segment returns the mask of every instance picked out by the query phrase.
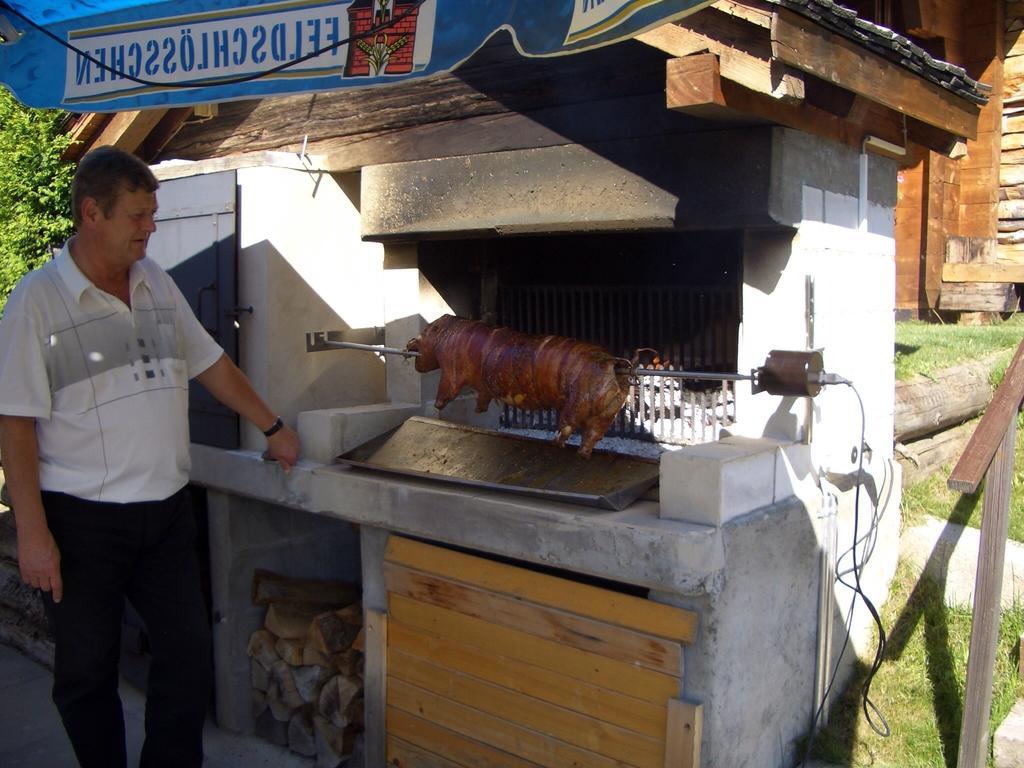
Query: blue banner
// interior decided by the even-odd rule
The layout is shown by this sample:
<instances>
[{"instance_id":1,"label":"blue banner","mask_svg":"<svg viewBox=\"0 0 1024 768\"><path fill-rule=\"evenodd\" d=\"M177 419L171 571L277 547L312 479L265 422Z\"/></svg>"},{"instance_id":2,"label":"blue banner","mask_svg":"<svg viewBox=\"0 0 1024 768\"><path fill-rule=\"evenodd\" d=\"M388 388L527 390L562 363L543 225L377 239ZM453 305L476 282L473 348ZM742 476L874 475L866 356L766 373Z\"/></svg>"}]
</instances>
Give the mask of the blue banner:
<instances>
[{"instance_id":1,"label":"blue banner","mask_svg":"<svg viewBox=\"0 0 1024 768\"><path fill-rule=\"evenodd\" d=\"M142 0L6 0L0 6L0 80L22 103L34 107L60 107L76 112L97 112L173 106L393 83L453 70L500 30L509 30L518 49L526 56L563 55L615 42L710 5L710 0L182 0L167 3Z\"/></svg>"}]
</instances>

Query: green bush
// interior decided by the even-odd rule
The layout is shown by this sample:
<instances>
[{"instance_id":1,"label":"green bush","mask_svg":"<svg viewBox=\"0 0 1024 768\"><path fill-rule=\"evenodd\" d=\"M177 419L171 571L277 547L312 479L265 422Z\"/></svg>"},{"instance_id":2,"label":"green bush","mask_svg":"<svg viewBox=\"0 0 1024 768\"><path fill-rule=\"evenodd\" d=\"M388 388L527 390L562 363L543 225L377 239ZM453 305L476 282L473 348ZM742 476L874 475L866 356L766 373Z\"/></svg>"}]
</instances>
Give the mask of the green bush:
<instances>
[{"instance_id":1,"label":"green bush","mask_svg":"<svg viewBox=\"0 0 1024 768\"><path fill-rule=\"evenodd\" d=\"M51 247L60 245L72 232L70 212L70 186L75 166L60 159L71 140L61 129L65 113L60 111L28 109L22 106L4 89L0 87L0 312L12 288L24 274L43 263L50 255Z\"/></svg>"}]
</instances>

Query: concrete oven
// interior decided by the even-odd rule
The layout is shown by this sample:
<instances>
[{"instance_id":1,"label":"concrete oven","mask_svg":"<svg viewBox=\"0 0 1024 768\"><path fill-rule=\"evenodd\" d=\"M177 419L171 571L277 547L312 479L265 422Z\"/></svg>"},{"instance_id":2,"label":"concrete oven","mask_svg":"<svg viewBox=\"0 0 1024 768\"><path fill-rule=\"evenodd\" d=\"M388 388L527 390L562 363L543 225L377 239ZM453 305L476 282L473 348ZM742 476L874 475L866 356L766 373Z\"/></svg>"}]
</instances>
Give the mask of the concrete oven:
<instances>
[{"instance_id":1,"label":"concrete oven","mask_svg":"<svg viewBox=\"0 0 1024 768\"><path fill-rule=\"evenodd\" d=\"M262 619L247 598L255 567L306 577L359 578L370 629L365 656L367 765L380 765L395 746L387 699L403 689L390 679L388 642L379 622L388 615L400 541L452 549L452 562L495 563L586 591L598 587L647 605L671 606L695 620L693 635L682 641L674 696L691 718L675 719L671 702L664 738L648 737L655 754L677 754L680 722L698 736L688 752L706 766L787 766L808 727L841 642L852 599L847 590L831 590L833 561L852 541L861 429L857 397L847 386L828 387L813 400L752 393L749 381L729 390L736 411L712 434L667 441L658 455L660 484L622 510L609 510L334 465L334 458L418 415L432 417L436 374L419 375L400 357L348 350L306 352L306 333L327 330L400 348L428 322L448 311L493 321L508 317L509 290L540 286L588 289L631 284L642 306L603 304L593 313L567 300L558 306L566 329L599 327L582 322L592 314L610 321L634 311L647 319L621 335L622 344L677 343L679 365L745 372L763 364L768 351L822 348L826 367L856 384L866 415L858 533L877 526L856 553L867 561L861 583L877 604L884 600L895 567L900 479L892 454L895 164L788 128L744 127L589 147L574 145L364 167L361 174L333 175L318 171L315 159L267 155L260 165L232 169L237 187L238 305L254 309L238 315L240 365L303 437L305 460L288 475L260 460L261 437L244 426L238 450L193 444L193 481L207 490L216 650L218 719L227 728L250 730L247 639ZM667 341L660 336L673 315L648 312L658 289L685 291L697 285L730 298ZM503 414L496 408L478 417L470 397L450 405L439 418L498 429ZM179 163L156 166L167 190L197 183L212 167ZM866 652L875 637L860 605L852 617L855 647ZM458 738L476 744L489 738L480 724ZM508 718L490 712L491 732L501 731ZM702 358L693 339L717 352Z\"/></svg>"}]
</instances>

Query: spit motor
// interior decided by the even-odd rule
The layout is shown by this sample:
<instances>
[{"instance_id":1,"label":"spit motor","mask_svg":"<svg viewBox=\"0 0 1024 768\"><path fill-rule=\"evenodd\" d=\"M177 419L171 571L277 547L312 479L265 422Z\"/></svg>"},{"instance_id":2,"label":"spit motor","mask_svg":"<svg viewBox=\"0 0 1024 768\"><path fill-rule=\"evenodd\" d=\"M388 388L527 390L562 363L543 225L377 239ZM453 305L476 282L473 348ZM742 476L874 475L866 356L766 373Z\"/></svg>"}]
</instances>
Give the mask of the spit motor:
<instances>
[{"instance_id":1,"label":"spit motor","mask_svg":"<svg viewBox=\"0 0 1024 768\"><path fill-rule=\"evenodd\" d=\"M825 381L823 357L819 350L793 351L771 350L768 355L763 366L754 370L751 376L753 393L764 392L777 396L815 397L820 391Z\"/></svg>"}]
</instances>

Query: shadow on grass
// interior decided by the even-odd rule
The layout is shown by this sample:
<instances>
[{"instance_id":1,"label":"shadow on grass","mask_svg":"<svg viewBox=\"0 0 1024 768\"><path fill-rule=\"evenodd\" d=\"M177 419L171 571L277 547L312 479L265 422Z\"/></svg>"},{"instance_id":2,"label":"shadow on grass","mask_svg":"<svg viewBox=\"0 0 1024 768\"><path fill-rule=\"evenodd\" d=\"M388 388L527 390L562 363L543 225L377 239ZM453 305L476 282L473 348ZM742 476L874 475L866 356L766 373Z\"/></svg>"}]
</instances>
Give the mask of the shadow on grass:
<instances>
[{"instance_id":1,"label":"shadow on grass","mask_svg":"<svg viewBox=\"0 0 1024 768\"><path fill-rule=\"evenodd\" d=\"M899 354L908 355L917 351L921 348L920 345L915 345L897 342L895 345L895 352L898 356Z\"/></svg>"},{"instance_id":2,"label":"shadow on grass","mask_svg":"<svg viewBox=\"0 0 1024 768\"><path fill-rule=\"evenodd\" d=\"M950 648L948 614L944 599L950 557L963 529L980 500L980 494L962 495L956 503L945 528L907 599L904 608L889 630L884 662L892 662L901 658L919 624L923 624L926 671L931 689L931 704L934 712L946 768L956 768L962 716L962 687L956 677L954 657ZM867 671L866 665L858 663L850 683L833 708L828 728L819 735L814 752L816 757L846 765L852 765L855 740L863 704L861 695Z\"/></svg>"}]
</instances>

